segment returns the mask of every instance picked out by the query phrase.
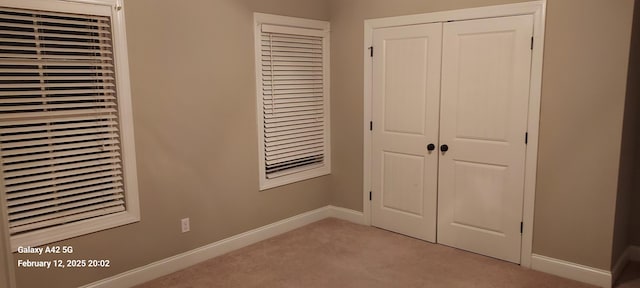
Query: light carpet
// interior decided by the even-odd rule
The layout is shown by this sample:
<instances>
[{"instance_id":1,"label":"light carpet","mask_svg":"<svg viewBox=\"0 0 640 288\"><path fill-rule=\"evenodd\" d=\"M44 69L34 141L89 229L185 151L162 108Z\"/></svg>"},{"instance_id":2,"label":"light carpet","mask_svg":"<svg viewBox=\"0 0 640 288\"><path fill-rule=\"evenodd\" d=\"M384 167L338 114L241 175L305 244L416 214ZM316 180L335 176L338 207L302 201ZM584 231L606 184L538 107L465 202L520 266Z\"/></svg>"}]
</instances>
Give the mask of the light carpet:
<instances>
[{"instance_id":1,"label":"light carpet","mask_svg":"<svg viewBox=\"0 0 640 288\"><path fill-rule=\"evenodd\" d=\"M553 288L594 287L589 285L520 267L514 264L440 245L433 244L373 227L359 225L336 219L328 218L275 237L206 261L188 268L138 286L139 288L188 287L363 287L371 288L382 287L511 287Z\"/></svg>"}]
</instances>

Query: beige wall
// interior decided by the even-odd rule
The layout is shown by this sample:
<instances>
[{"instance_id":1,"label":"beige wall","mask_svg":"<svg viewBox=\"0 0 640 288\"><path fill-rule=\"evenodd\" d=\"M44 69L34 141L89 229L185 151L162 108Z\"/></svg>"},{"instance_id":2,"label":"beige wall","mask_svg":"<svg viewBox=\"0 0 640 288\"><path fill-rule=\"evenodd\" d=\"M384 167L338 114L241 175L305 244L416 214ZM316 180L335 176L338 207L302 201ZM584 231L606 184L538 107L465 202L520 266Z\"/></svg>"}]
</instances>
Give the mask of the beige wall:
<instances>
[{"instance_id":1,"label":"beige wall","mask_svg":"<svg viewBox=\"0 0 640 288\"><path fill-rule=\"evenodd\" d=\"M635 8L632 39L631 47L628 89L627 97L635 100L635 112L640 114L640 25L640 0L635 0ZM640 133L638 132L640 128L640 116L636 115L635 119L636 123L636 130L633 132L637 138L635 145L636 152L635 157L636 164L634 177L635 183L631 198L631 213L629 231L629 242L631 245L640 246Z\"/></svg>"},{"instance_id":2,"label":"beige wall","mask_svg":"<svg viewBox=\"0 0 640 288\"><path fill-rule=\"evenodd\" d=\"M638 152L639 142L638 132L640 117L636 114L640 113L640 92L638 85L637 80L640 75L640 24L640 0L635 0L636 4L634 7L633 26L630 50L627 87L624 114L618 186L618 193L616 203L616 208L612 257L611 265L614 266L627 247L631 242L631 233L630 226L632 221L631 211L640 208L640 205L636 206L632 205L632 199L635 192L639 188L636 183L636 171L639 167L638 160L640 156Z\"/></svg>"},{"instance_id":3,"label":"beige wall","mask_svg":"<svg viewBox=\"0 0 640 288\"><path fill-rule=\"evenodd\" d=\"M632 196L631 213L629 229L629 245L640 246L640 165L637 165L635 175L635 188ZM640 164L640 143L638 149L636 161ZM638 125L640 126L640 122Z\"/></svg>"},{"instance_id":4,"label":"beige wall","mask_svg":"<svg viewBox=\"0 0 640 288\"><path fill-rule=\"evenodd\" d=\"M7 254L7 249L5 249L6 245L5 240L6 237L2 231L0 231L0 287L8 287L11 285L9 276L13 275L13 265L9 266L9 264L6 260Z\"/></svg>"},{"instance_id":5,"label":"beige wall","mask_svg":"<svg viewBox=\"0 0 640 288\"><path fill-rule=\"evenodd\" d=\"M534 232L534 253L548 256L602 269L609 270L611 263L611 253L622 129L633 4L633 0L616 1L550 0L547 7L547 23L541 113L541 126Z\"/></svg>"},{"instance_id":6,"label":"beige wall","mask_svg":"<svg viewBox=\"0 0 640 288\"><path fill-rule=\"evenodd\" d=\"M7 265L8 264L6 260L5 261L6 254L4 249L0 249L0 259L2 259L2 261L0 261L0 284L7 287L9 286L9 271ZM3 241L1 240L0 240L1 243Z\"/></svg>"},{"instance_id":7,"label":"beige wall","mask_svg":"<svg viewBox=\"0 0 640 288\"><path fill-rule=\"evenodd\" d=\"M634 190L632 198L631 211L630 225L629 234L629 245L640 246L640 164L636 169L635 177L636 181L636 187ZM637 161L640 161L640 156L638 156Z\"/></svg>"},{"instance_id":8,"label":"beige wall","mask_svg":"<svg viewBox=\"0 0 640 288\"><path fill-rule=\"evenodd\" d=\"M610 268L614 216L621 142L622 118L625 96L627 61L633 0L610 1L594 0L549 0L548 7L543 84L539 160L535 216L534 253L604 269ZM362 211L363 81L363 23L364 19L429 12L519 1L431 1L409 0L395 1L373 0L332 0L331 5L332 41L332 131L334 171L332 178L332 204Z\"/></svg>"},{"instance_id":9,"label":"beige wall","mask_svg":"<svg viewBox=\"0 0 640 288\"><path fill-rule=\"evenodd\" d=\"M117 274L258 227L329 204L329 178L324 177L262 192L258 191L258 166L253 35L253 11L328 20L328 7L324 1L310 0L192 0L186 1L126 0L126 11L138 168L142 222L61 242L60 245L71 245L75 248L74 259L111 259L112 267L108 269L79 269L51 270L17 269L18 287L74 287ZM180 234L179 222L182 217L191 217L191 232ZM32 261L39 258L28 256Z\"/></svg>"},{"instance_id":10,"label":"beige wall","mask_svg":"<svg viewBox=\"0 0 640 288\"><path fill-rule=\"evenodd\" d=\"M13 266L11 262L9 262L7 257L10 253L9 254L9 249L6 232L7 230L5 224L0 224L0 287L9 287L12 285L10 277L14 276ZM0 223L6 223L6 215L4 213L0 213Z\"/></svg>"}]
</instances>

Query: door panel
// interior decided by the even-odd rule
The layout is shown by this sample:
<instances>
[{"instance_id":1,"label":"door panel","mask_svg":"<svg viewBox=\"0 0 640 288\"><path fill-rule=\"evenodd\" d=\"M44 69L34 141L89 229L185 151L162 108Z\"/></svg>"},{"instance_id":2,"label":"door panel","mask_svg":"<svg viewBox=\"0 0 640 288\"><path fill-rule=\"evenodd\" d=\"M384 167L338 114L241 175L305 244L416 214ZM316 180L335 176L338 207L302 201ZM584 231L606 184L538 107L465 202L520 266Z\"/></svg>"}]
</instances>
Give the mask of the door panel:
<instances>
[{"instance_id":1,"label":"door panel","mask_svg":"<svg viewBox=\"0 0 640 288\"><path fill-rule=\"evenodd\" d=\"M383 171L383 192L391 191L390 192L381 194L381 206L388 211L394 211L408 213L420 217L423 215L423 196L425 178L424 171L425 159L421 156L408 155L390 152L383 152L384 156L382 165Z\"/></svg>"},{"instance_id":2,"label":"door panel","mask_svg":"<svg viewBox=\"0 0 640 288\"><path fill-rule=\"evenodd\" d=\"M440 143L448 145L450 150L441 153L439 158L438 223L438 242L444 244L513 262L520 263L521 227L526 146L524 141L527 123L531 53L530 44L533 27L532 15L516 16L445 23L443 29L442 83L440 125Z\"/></svg>"},{"instance_id":3,"label":"door panel","mask_svg":"<svg viewBox=\"0 0 640 288\"><path fill-rule=\"evenodd\" d=\"M502 200L503 191L506 181L506 173L507 167L496 165L483 164L461 161L454 161L454 168L455 178L454 189L455 197L453 216L453 223L470 227L492 231L499 233L504 229L501 217L504 204Z\"/></svg>"},{"instance_id":4,"label":"door panel","mask_svg":"<svg viewBox=\"0 0 640 288\"><path fill-rule=\"evenodd\" d=\"M383 44L384 62L384 85L385 90L384 105L384 132L394 132L419 135L425 135L426 97L426 87L425 83L429 59L428 58L428 50L429 38L404 38L402 39L386 39Z\"/></svg>"},{"instance_id":5,"label":"door panel","mask_svg":"<svg viewBox=\"0 0 640 288\"><path fill-rule=\"evenodd\" d=\"M476 33L465 35L459 35L458 73L458 112L456 137L460 138L499 141L506 142L507 131L509 118L510 90L511 81L502 81L509 78L512 71L513 45L516 31L504 31L489 33Z\"/></svg>"},{"instance_id":6,"label":"door panel","mask_svg":"<svg viewBox=\"0 0 640 288\"><path fill-rule=\"evenodd\" d=\"M437 172L437 152L427 152L427 145L431 143L437 144L438 133L442 23L431 24L378 29L374 30L373 40L376 54L373 60L373 108L372 205L372 225L432 242L436 240Z\"/></svg>"}]
</instances>

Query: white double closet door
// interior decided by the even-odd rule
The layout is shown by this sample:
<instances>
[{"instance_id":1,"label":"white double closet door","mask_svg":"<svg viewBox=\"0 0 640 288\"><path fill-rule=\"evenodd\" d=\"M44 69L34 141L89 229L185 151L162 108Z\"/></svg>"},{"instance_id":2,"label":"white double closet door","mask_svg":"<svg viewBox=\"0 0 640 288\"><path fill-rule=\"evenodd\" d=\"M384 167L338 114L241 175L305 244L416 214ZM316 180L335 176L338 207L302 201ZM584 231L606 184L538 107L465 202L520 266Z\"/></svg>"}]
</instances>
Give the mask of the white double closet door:
<instances>
[{"instance_id":1,"label":"white double closet door","mask_svg":"<svg viewBox=\"0 0 640 288\"><path fill-rule=\"evenodd\" d=\"M532 15L516 16L374 29L373 40L374 45L372 104L373 125L372 146L372 225L428 241L435 242L518 263L520 259L525 157L526 148L525 135L527 127L533 22Z\"/></svg>"}]
</instances>

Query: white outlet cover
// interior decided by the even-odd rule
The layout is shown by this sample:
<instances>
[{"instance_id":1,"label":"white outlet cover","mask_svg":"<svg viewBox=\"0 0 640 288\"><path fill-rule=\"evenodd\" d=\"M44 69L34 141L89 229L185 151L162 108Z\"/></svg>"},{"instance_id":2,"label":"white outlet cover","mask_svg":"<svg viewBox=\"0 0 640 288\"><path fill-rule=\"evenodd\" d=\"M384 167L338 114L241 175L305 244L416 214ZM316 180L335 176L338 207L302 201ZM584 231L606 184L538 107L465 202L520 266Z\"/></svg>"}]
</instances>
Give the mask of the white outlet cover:
<instances>
[{"instance_id":1,"label":"white outlet cover","mask_svg":"<svg viewBox=\"0 0 640 288\"><path fill-rule=\"evenodd\" d=\"M183 218L181 221L181 227L182 233L190 231L190 225L189 218Z\"/></svg>"}]
</instances>

